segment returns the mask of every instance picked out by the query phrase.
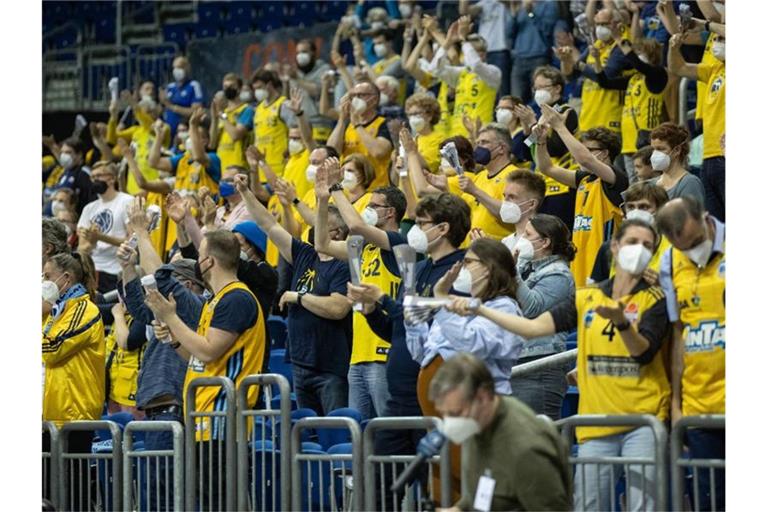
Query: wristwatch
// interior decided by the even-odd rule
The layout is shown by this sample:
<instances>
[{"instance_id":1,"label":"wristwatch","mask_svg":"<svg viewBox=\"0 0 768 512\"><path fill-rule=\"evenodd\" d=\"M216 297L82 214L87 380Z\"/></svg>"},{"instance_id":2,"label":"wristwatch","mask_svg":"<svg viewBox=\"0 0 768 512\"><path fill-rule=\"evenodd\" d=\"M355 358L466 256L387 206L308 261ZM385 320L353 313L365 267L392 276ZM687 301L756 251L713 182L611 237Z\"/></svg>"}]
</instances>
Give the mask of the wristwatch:
<instances>
[{"instance_id":1,"label":"wristwatch","mask_svg":"<svg viewBox=\"0 0 768 512\"><path fill-rule=\"evenodd\" d=\"M627 320L625 319L623 323L617 324L615 324L616 329L621 332L627 330L631 327L631 323Z\"/></svg>"},{"instance_id":2,"label":"wristwatch","mask_svg":"<svg viewBox=\"0 0 768 512\"><path fill-rule=\"evenodd\" d=\"M300 203L300 198L299 200L296 196L292 201L292 204L296 206Z\"/></svg>"},{"instance_id":3,"label":"wristwatch","mask_svg":"<svg viewBox=\"0 0 768 512\"><path fill-rule=\"evenodd\" d=\"M300 305L303 297L306 293L306 291L299 291L297 295L297 304Z\"/></svg>"},{"instance_id":4,"label":"wristwatch","mask_svg":"<svg viewBox=\"0 0 768 512\"><path fill-rule=\"evenodd\" d=\"M300 117L304 115L304 111L303 110L299 110L301 111L295 112L295 116Z\"/></svg>"},{"instance_id":5,"label":"wristwatch","mask_svg":"<svg viewBox=\"0 0 768 512\"><path fill-rule=\"evenodd\" d=\"M704 29L706 32L710 32L710 22L711 21L707 20L704 25Z\"/></svg>"},{"instance_id":6,"label":"wristwatch","mask_svg":"<svg viewBox=\"0 0 768 512\"><path fill-rule=\"evenodd\" d=\"M330 194L336 191L343 191L343 186L339 183L334 183L334 184L330 186L328 190Z\"/></svg>"},{"instance_id":7,"label":"wristwatch","mask_svg":"<svg viewBox=\"0 0 768 512\"><path fill-rule=\"evenodd\" d=\"M170 346L172 349L176 349L180 347L181 343L178 341L175 342L170 344Z\"/></svg>"}]
</instances>

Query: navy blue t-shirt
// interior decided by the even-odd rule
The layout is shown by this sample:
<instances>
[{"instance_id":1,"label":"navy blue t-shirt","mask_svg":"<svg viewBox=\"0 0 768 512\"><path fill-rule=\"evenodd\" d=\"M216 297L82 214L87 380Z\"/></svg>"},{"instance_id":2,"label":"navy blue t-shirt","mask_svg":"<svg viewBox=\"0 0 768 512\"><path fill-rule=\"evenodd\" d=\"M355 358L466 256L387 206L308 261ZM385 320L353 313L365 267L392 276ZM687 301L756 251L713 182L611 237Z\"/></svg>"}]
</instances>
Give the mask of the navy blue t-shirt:
<instances>
[{"instance_id":1,"label":"navy blue t-shirt","mask_svg":"<svg viewBox=\"0 0 768 512\"><path fill-rule=\"evenodd\" d=\"M225 294L216 305L214 311L213 316L211 320L210 327L235 333L239 335L255 325L258 319L258 309L256 299L249 293L240 289L235 289Z\"/></svg>"},{"instance_id":2,"label":"navy blue t-shirt","mask_svg":"<svg viewBox=\"0 0 768 512\"><path fill-rule=\"evenodd\" d=\"M352 317L351 312L341 320L333 320L322 318L297 303L289 306L287 321L290 358L292 363L320 372L329 372L344 378L348 373L352 339ZM321 262L313 246L293 238L291 251L292 263L292 276L290 290L321 296L329 296L335 292L345 296L350 275L347 262L335 259Z\"/></svg>"}]
</instances>

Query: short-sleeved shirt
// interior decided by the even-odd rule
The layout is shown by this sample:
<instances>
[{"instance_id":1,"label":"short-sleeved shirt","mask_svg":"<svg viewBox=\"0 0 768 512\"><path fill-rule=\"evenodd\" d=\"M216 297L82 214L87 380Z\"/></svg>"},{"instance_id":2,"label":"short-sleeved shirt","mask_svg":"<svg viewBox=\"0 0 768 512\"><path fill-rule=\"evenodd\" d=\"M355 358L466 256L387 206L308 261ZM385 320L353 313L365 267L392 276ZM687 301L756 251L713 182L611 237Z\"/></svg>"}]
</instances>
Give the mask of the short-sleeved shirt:
<instances>
[{"instance_id":1,"label":"short-sleeved shirt","mask_svg":"<svg viewBox=\"0 0 768 512\"><path fill-rule=\"evenodd\" d=\"M704 147L703 158L725 156L720 144L721 138L725 132L725 106L726 96L725 89L726 75L724 62L718 61L710 65L699 64L697 68L698 80L707 84L704 92L702 117L704 126Z\"/></svg>"},{"instance_id":2,"label":"short-sleeved shirt","mask_svg":"<svg viewBox=\"0 0 768 512\"><path fill-rule=\"evenodd\" d=\"M238 334L241 334L251 327L256 323L258 316L258 307L253 295L241 290L236 290L231 291L223 296L216 306L210 326L214 328Z\"/></svg>"},{"instance_id":3,"label":"short-sleeved shirt","mask_svg":"<svg viewBox=\"0 0 768 512\"><path fill-rule=\"evenodd\" d=\"M109 202L105 202L100 198L86 205L78 222L78 227L89 228L93 223L98 227L101 233L119 239L124 239L128 236L126 224L128 218L127 209L133 200L133 196L119 191L116 197ZM98 241L91 254L96 271L117 275L122 270L117 258L117 247L102 241Z\"/></svg>"},{"instance_id":4,"label":"short-sleeved shirt","mask_svg":"<svg viewBox=\"0 0 768 512\"><path fill-rule=\"evenodd\" d=\"M352 318L351 313L339 320L333 320L320 317L298 304L291 304L288 314L288 331L290 356L292 363L320 372L328 372L346 378L349 367L352 339ZM293 238L291 249L292 265L292 274L290 290L319 296L328 297L334 292L345 296L350 276L348 264L340 260L321 261L318 254L312 246Z\"/></svg>"},{"instance_id":5,"label":"short-sleeved shirt","mask_svg":"<svg viewBox=\"0 0 768 512\"><path fill-rule=\"evenodd\" d=\"M199 82L195 80L188 80L180 84L176 82L169 83L166 87L166 92L168 99L172 104L188 108L195 103L203 104L203 89ZM174 136L178 125L184 118L179 114L168 109L164 109L163 116L164 121L170 125L172 137Z\"/></svg>"},{"instance_id":6,"label":"short-sleeved shirt","mask_svg":"<svg viewBox=\"0 0 768 512\"><path fill-rule=\"evenodd\" d=\"M214 181L219 182L221 178L221 161L218 155L214 152L206 152L209 159L209 164L205 169L206 173L209 174ZM180 153L171 157L170 156L170 161L173 175L177 173L178 165L185 153Z\"/></svg>"}]
</instances>

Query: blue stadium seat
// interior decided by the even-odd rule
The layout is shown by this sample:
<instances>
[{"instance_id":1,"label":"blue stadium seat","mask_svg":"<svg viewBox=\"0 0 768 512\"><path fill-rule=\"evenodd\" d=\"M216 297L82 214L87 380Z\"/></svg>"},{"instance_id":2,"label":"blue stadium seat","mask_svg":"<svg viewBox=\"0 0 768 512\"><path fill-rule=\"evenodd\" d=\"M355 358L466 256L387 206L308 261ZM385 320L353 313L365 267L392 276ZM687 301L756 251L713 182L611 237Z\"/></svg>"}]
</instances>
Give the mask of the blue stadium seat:
<instances>
[{"instance_id":1,"label":"blue stadium seat","mask_svg":"<svg viewBox=\"0 0 768 512\"><path fill-rule=\"evenodd\" d=\"M107 17L101 17L96 20L94 24L93 42L101 44L113 44L116 40L116 26L114 17L105 16Z\"/></svg>"},{"instance_id":2,"label":"blue stadium seat","mask_svg":"<svg viewBox=\"0 0 768 512\"><path fill-rule=\"evenodd\" d=\"M320 21L337 21L346 14L347 7L350 3L350 1L337 1L321 2L319 15Z\"/></svg>"},{"instance_id":3,"label":"blue stadium seat","mask_svg":"<svg viewBox=\"0 0 768 512\"><path fill-rule=\"evenodd\" d=\"M290 394L291 410L294 411L298 409L296 395L292 391ZM280 395L278 395L273 397L271 401L271 405L272 409L280 409Z\"/></svg>"},{"instance_id":4,"label":"blue stadium seat","mask_svg":"<svg viewBox=\"0 0 768 512\"><path fill-rule=\"evenodd\" d=\"M250 21L253 20L254 10L252 2L244 2L237 1L233 2L230 2L228 6L227 19L246 19ZM262 5L262 2L255 2L256 6Z\"/></svg>"},{"instance_id":5,"label":"blue stadium seat","mask_svg":"<svg viewBox=\"0 0 768 512\"><path fill-rule=\"evenodd\" d=\"M331 469L334 474L333 488L337 505L340 506L344 502L345 483L341 476L345 476L347 480L351 478L352 474L352 460L345 460L343 461L331 461ZM330 455L351 455L353 452L351 443L341 443L328 448L327 453ZM349 495L346 502L349 503Z\"/></svg>"},{"instance_id":6,"label":"blue stadium seat","mask_svg":"<svg viewBox=\"0 0 768 512\"><path fill-rule=\"evenodd\" d=\"M268 368L270 373L277 373L285 376L289 383L292 383L292 371L291 364L285 362L285 349L278 349L276 350L272 350L270 354Z\"/></svg>"},{"instance_id":7,"label":"blue stadium seat","mask_svg":"<svg viewBox=\"0 0 768 512\"><path fill-rule=\"evenodd\" d=\"M320 444L327 449L334 445L351 442L351 436L348 430L344 429L322 428L316 430ZM325 417L346 417L354 419L359 425L362 420L360 412L352 408L339 408L328 413Z\"/></svg>"},{"instance_id":8,"label":"blue stadium seat","mask_svg":"<svg viewBox=\"0 0 768 512\"><path fill-rule=\"evenodd\" d=\"M105 421L112 421L118 424L123 431L125 426L134 419L132 414L125 412L118 412L118 413L103 415L101 419ZM99 441L106 441L112 439L111 431L107 429L100 429L95 432L99 439Z\"/></svg>"},{"instance_id":9,"label":"blue stadium seat","mask_svg":"<svg viewBox=\"0 0 768 512\"><path fill-rule=\"evenodd\" d=\"M322 451L322 447L320 444L313 442L302 442L301 445L301 451L310 450Z\"/></svg>"},{"instance_id":10,"label":"blue stadium seat","mask_svg":"<svg viewBox=\"0 0 768 512\"><path fill-rule=\"evenodd\" d=\"M65 30L57 34L53 39L53 45L54 49L64 49L68 48L73 47L77 44L78 34L77 30L74 28Z\"/></svg>"},{"instance_id":11,"label":"blue stadium seat","mask_svg":"<svg viewBox=\"0 0 768 512\"><path fill-rule=\"evenodd\" d=\"M267 14L265 16L259 19L256 26L258 31L265 33L274 30L278 29L282 27L282 18L270 18Z\"/></svg>"},{"instance_id":12,"label":"blue stadium seat","mask_svg":"<svg viewBox=\"0 0 768 512\"><path fill-rule=\"evenodd\" d=\"M222 26L225 34L229 34L233 35L251 32L253 31L253 24L251 20L247 18L236 18L232 19L228 19L224 21Z\"/></svg>"},{"instance_id":13,"label":"blue stadium seat","mask_svg":"<svg viewBox=\"0 0 768 512\"><path fill-rule=\"evenodd\" d=\"M185 46L189 32L190 32L193 25L188 23L178 23L174 24L163 24L163 40L166 42L173 42L178 44L181 46Z\"/></svg>"},{"instance_id":14,"label":"blue stadium seat","mask_svg":"<svg viewBox=\"0 0 768 512\"><path fill-rule=\"evenodd\" d=\"M284 17L284 24L287 26L309 26L316 22L318 15L318 2L311 2L303 1L301 2L291 2L287 4L287 11Z\"/></svg>"},{"instance_id":15,"label":"blue stadium seat","mask_svg":"<svg viewBox=\"0 0 768 512\"><path fill-rule=\"evenodd\" d=\"M301 479L302 483L301 488L302 501L301 510L325 510L330 509L330 501L327 484L329 479L331 465L329 461L303 461L300 463ZM302 450L302 453L316 455L325 455L326 452L318 450ZM308 493L311 500L308 500ZM322 479L320 476L322 472ZM321 479L323 483L321 486Z\"/></svg>"},{"instance_id":16,"label":"blue stadium seat","mask_svg":"<svg viewBox=\"0 0 768 512\"><path fill-rule=\"evenodd\" d=\"M214 38L219 37L219 29L217 23L199 22L195 27L195 36L197 39Z\"/></svg>"},{"instance_id":17,"label":"blue stadium seat","mask_svg":"<svg viewBox=\"0 0 768 512\"><path fill-rule=\"evenodd\" d=\"M249 455L254 457L249 465L250 481L255 482L255 491L253 507L254 510L281 510L280 501L280 450L273 450L272 443L263 443L256 448L254 452L249 450ZM262 496L262 486L265 491Z\"/></svg>"},{"instance_id":18,"label":"blue stadium seat","mask_svg":"<svg viewBox=\"0 0 768 512\"><path fill-rule=\"evenodd\" d=\"M218 2L199 2L197 6L198 22L204 24L217 24L223 17L224 6Z\"/></svg>"},{"instance_id":19,"label":"blue stadium seat","mask_svg":"<svg viewBox=\"0 0 768 512\"><path fill-rule=\"evenodd\" d=\"M276 315L270 315L267 319L267 326L269 335L271 340L272 349L281 348L285 348L287 333L287 323L284 318Z\"/></svg>"}]
</instances>

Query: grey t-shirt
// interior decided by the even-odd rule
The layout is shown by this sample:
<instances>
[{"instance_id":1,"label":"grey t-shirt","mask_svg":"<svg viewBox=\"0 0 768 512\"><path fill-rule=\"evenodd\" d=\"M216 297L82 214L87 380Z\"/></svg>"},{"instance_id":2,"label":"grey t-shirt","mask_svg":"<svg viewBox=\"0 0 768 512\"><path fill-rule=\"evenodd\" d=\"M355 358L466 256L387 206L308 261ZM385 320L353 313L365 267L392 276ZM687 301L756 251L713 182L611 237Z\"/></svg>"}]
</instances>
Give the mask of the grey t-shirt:
<instances>
[{"instance_id":1,"label":"grey t-shirt","mask_svg":"<svg viewBox=\"0 0 768 512\"><path fill-rule=\"evenodd\" d=\"M670 189L666 191L670 200L684 196L689 196L694 198L704 206L705 194L703 184L698 177L688 172ZM653 183L658 185L659 178L656 178Z\"/></svg>"}]
</instances>

